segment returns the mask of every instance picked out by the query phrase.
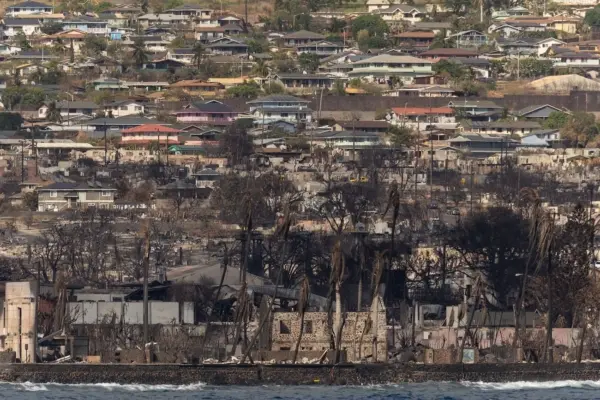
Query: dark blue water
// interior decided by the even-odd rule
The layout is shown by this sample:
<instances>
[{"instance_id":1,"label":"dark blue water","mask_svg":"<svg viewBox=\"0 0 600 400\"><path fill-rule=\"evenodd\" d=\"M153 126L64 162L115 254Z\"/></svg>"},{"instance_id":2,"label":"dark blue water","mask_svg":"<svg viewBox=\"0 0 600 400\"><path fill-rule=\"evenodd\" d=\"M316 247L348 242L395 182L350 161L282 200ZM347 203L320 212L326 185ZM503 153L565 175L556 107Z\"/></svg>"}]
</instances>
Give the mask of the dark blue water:
<instances>
[{"instance_id":1,"label":"dark blue water","mask_svg":"<svg viewBox=\"0 0 600 400\"><path fill-rule=\"evenodd\" d=\"M0 383L0 399L20 400L25 399L37 400L42 399L72 399L109 400L128 399L152 400L165 399L196 400L366 400L393 400L398 399L415 400L419 399L468 400L539 400L544 399L560 400L600 399L600 381L561 381L540 383L519 382L500 384L472 383L440 383L436 382L417 384L335 387L315 386L311 387L273 386L266 387L210 386L201 384L181 386L161 385L127 385L107 384L85 385L34 384L30 383L18 384Z\"/></svg>"}]
</instances>

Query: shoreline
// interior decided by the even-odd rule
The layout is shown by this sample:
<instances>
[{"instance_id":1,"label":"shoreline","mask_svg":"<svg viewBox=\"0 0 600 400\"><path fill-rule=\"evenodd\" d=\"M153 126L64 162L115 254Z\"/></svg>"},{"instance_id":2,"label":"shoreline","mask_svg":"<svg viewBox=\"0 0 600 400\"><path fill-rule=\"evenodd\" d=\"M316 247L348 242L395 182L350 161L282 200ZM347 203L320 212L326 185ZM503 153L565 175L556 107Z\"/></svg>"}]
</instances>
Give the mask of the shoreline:
<instances>
[{"instance_id":1,"label":"shoreline","mask_svg":"<svg viewBox=\"0 0 600 400\"><path fill-rule=\"evenodd\" d=\"M221 364L201 365L160 364L0 364L0 382L16 382L78 384L95 384L108 382L117 384L178 385L196 384L253 386L262 385L369 385L425 382L429 381L440 382L511 382L524 381L537 382L565 380L584 381L600 381L600 364L591 363L587 364L434 364L379 364L345 365L246 365Z\"/></svg>"}]
</instances>

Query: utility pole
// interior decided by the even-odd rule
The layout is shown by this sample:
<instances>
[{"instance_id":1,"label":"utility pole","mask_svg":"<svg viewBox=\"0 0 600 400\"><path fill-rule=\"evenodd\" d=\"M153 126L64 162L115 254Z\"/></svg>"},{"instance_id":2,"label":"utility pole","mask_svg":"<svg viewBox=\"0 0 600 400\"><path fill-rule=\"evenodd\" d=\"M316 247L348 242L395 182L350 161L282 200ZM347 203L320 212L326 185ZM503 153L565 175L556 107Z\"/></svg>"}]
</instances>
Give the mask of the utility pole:
<instances>
[{"instance_id":1,"label":"utility pole","mask_svg":"<svg viewBox=\"0 0 600 400\"><path fill-rule=\"evenodd\" d=\"M104 118L104 163L106 167L108 165L107 152L107 131L106 118Z\"/></svg>"},{"instance_id":2,"label":"utility pole","mask_svg":"<svg viewBox=\"0 0 600 400\"><path fill-rule=\"evenodd\" d=\"M24 156L24 141L21 141L21 182L23 183L25 179L25 175Z\"/></svg>"},{"instance_id":3,"label":"utility pole","mask_svg":"<svg viewBox=\"0 0 600 400\"><path fill-rule=\"evenodd\" d=\"M148 222L145 226L145 230L144 234L146 243L145 244L145 250L143 266L144 270L143 271L143 331L144 349L149 340L148 329L148 283L149 266L150 258L150 227Z\"/></svg>"}]
</instances>

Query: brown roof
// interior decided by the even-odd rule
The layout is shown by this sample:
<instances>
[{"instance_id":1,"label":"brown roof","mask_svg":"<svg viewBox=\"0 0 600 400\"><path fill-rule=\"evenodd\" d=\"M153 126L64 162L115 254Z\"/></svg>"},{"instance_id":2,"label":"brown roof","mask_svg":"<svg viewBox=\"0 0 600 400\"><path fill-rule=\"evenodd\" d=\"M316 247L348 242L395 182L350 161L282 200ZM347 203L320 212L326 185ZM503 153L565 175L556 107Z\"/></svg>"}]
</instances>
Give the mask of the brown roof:
<instances>
[{"instance_id":1,"label":"brown roof","mask_svg":"<svg viewBox=\"0 0 600 400\"><path fill-rule=\"evenodd\" d=\"M386 121L378 121L372 120L374 121L336 121L341 127L350 129L355 128L388 128L390 124Z\"/></svg>"},{"instance_id":2,"label":"brown roof","mask_svg":"<svg viewBox=\"0 0 600 400\"><path fill-rule=\"evenodd\" d=\"M459 48L439 48L437 49L429 50L419 54L419 57L427 57L448 56L476 56L479 54L475 51Z\"/></svg>"},{"instance_id":3,"label":"brown roof","mask_svg":"<svg viewBox=\"0 0 600 400\"><path fill-rule=\"evenodd\" d=\"M222 86L221 84L214 82L208 82L200 80L182 80L169 85L170 88L187 87L208 87L221 88Z\"/></svg>"},{"instance_id":4,"label":"brown roof","mask_svg":"<svg viewBox=\"0 0 600 400\"><path fill-rule=\"evenodd\" d=\"M400 38L417 38L432 39L435 37L435 33L431 31L406 31L408 32L403 32L395 36L395 37Z\"/></svg>"}]
</instances>

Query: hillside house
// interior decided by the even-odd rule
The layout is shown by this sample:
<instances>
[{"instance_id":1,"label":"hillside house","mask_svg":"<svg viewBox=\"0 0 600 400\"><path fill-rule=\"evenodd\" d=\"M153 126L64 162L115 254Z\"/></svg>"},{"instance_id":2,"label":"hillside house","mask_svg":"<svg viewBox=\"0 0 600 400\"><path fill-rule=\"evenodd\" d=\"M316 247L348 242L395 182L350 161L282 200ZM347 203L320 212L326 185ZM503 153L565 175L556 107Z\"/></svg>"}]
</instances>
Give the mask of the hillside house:
<instances>
[{"instance_id":1,"label":"hillside house","mask_svg":"<svg viewBox=\"0 0 600 400\"><path fill-rule=\"evenodd\" d=\"M104 36L108 35L109 31L108 26L108 21L96 18L90 17L80 16L78 17L64 20L61 22L63 26L63 30L77 30L92 34Z\"/></svg>"},{"instance_id":2,"label":"hillside house","mask_svg":"<svg viewBox=\"0 0 600 400\"><path fill-rule=\"evenodd\" d=\"M28 18L3 18L4 32L4 36L10 39L14 37L21 32L27 36L37 35L41 33L41 24L38 19Z\"/></svg>"},{"instance_id":3,"label":"hillside house","mask_svg":"<svg viewBox=\"0 0 600 400\"><path fill-rule=\"evenodd\" d=\"M312 110L308 108L309 101L299 98L287 95L272 95L260 98L248 102L249 108L249 112L253 117L256 125L267 125L280 120L296 123L301 122L309 122L312 118Z\"/></svg>"},{"instance_id":4,"label":"hillside house","mask_svg":"<svg viewBox=\"0 0 600 400\"><path fill-rule=\"evenodd\" d=\"M157 124L145 124L142 125L122 130L121 133L121 145L129 145L146 146L151 143L166 144L178 144L179 142L178 136L180 130Z\"/></svg>"},{"instance_id":5,"label":"hillside house","mask_svg":"<svg viewBox=\"0 0 600 400\"><path fill-rule=\"evenodd\" d=\"M325 40L325 36L320 34L304 30L291 33L284 36L283 37L284 46L289 47L296 47L301 45L305 45L314 42L320 42Z\"/></svg>"},{"instance_id":6,"label":"hillside house","mask_svg":"<svg viewBox=\"0 0 600 400\"><path fill-rule=\"evenodd\" d=\"M357 77L372 76L386 80L393 76L399 77L403 82L410 83L416 78L423 77L428 77L433 75L432 66L432 62L411 56L404 56L383 54L354 62L351 65L353 70L349 72L349 77Z\"/></svg>"},{"instance_id":7,"label":"hillside house","mask_svg":"<svg viewBox=\"0 0 600 400\"><path fill-rule=\"evenodd\" d=\"M115 197L117 190L113 187L107 184L93 181L89 181L84 183L58 182L37 189L38 197L38 211L43 212L52 211L57 212L65 209L94 207L101 208L111 208L114 203Z\"/></svg>"},{"instance_id":8,"label":"hillside house","mask_svg":"<svg viewBox=\"0 0 600 400\"><path fill-rule=\"evenodd\" d=\"M484 45L488 44L488 37L484 33L474 30L467 30L449 36L447 40L454 40L457 48L478 48Z\"/></svg>"},{"instance_id":9,"label":"hillside house","mask_svg":"<svg viewBox=\"0 0 600 400\"><path fill-rule=\"evenodd\" d=\"M427 13L423 10L417 7L404 4L399 4L397 5L391 5L390 7L376 10L374 13L379 14L382 18L382 19L388 23L406 22L413 23L417 22L421 22L423 18L427 16Z\"/></svg>"},{"instance_id":10,"label":"hillside house","mask_svg":"<svg viewBox=\"0 0 600 400\"><path fill-rule=\"evenodd\" d=\"M304 44L296 45L296 51L298 55L306 53L311 54L315 54L321 57L329 57L329 56L342 53L344 50L344 46L339 44L334 43L327 41L324 40L320 41L316 41Z\"/></svg>"},{"instance_id":11,"label":"hillside house","mask_svg":"<svg viewBox=\"0 0 600 400\"><path fill-rule=\"evenodd\" d=\"M212 100L204 103L195 102L186 106L182 109L173 113L176 117L178 123L200 123L206 125L216 126L229 125L234 121L238 114L238 113L228 106L216 100Z\"/></svg>"},{"instance_id":12,"label":"hillside house","mask_svg":"<svg viewBox=\"0 0 600 400\"><path fill-rule=\"evenodd\" d=\"M95 115L100 106L92 102L88 101L60 101L56 103L56 107L60 112L61 116L66 117L77 115L82 115L91 116ZM48 108L48 104L44 104L39 108L38 113L38 118L43 119L47 117Z\"/></svg>"},{"instance_id":13,"label":"hillside house","mask_svg":"<svg viewBox=\"0 0 600 400\"><path fill-rule=\"evenodd\" d=\"M21 15L36 14L53 14L53 7L50 5L45 3L34 1L25 1L17 4L6 6L6 15L13 17Z\"/></svg>"},{"instance_id":14,"label":"hillside house","mask_svg":"<svg viewBox=\"0 0 600 400\"><path fill-rule=\"evenodd\" d=\"M106 115L112 114L113 117L120 117L134 115L139 115L145 113L145 105L133 100L122 100L118 101L104 105L103 108Z\"/></svg>"},{"instance_id":15,"label":"hillside house","mask_svg":"<svg viewBox=\"0 0 600 400\"><path fill-rule=\"evenodd\" d=\"M206 46L209 51L213 54L230 55L248 55L248 45L241 40L225 36L220 38L210 41Z\"/></svg>"},{"instance_id":16,"label":"hillside house","mask_svg":"<svg viewBox=\"0 0 600 400\"><path fill-rule=\"evenodd\" d=\"M221 91L224 90L224 86L218 83L214 82L208 82L203 80L197 79L192 80L185 80L179 81L169 85L169 89L179 89L184 91L189 94L192 94L204 96L214 96Z\"/></svg>"}]
</instances>

